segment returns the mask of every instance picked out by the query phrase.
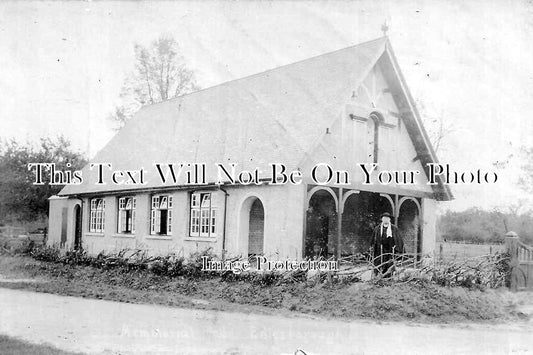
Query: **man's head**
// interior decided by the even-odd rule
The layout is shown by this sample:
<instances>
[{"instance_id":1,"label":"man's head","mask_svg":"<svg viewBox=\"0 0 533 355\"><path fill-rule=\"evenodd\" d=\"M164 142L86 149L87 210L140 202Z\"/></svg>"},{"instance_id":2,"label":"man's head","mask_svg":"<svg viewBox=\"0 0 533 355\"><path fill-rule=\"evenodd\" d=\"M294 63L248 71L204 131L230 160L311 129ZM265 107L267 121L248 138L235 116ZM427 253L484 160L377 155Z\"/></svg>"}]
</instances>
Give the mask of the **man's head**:
<instances>
[{"instance_id":1,"label":"man's head","mask_svg":"<svg viewBox=\"0 0 533 355\"><path fill-rule=\"evenodd\" d=\"M381 220L383 224L383 225L388 226L391 222L391 217L390 213L386 212L381 215Z\"/></svg>"}]
</instances>

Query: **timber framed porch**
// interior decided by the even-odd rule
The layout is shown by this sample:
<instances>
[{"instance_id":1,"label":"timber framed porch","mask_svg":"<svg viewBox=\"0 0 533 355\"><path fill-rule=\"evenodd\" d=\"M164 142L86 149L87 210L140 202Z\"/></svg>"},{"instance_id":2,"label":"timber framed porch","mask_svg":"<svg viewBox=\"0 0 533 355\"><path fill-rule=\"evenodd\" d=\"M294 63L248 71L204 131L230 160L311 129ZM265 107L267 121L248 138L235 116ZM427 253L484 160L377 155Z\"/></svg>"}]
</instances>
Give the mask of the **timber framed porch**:
<instances>
[{"instance_id":1,"label":"timber framed porch","mask_svg":"<svg viewBox=\"0 0 533 355\"><path fill-rule=\"evenodd\" d=\"M401 193L390 193L376 192L360 189L309 184L307 188L306 200L304 204L305 217L302 249L304 258L315 257L334 257L338 259L348 255L364 254L369 250L373 231L379 223L380 214L388 211L393 217L393 223L397 225L404 240L405 248L407 253L420 254L422 250L423 230L423 198L419 196L409 195Z\"/></svg>"}]
</instances>

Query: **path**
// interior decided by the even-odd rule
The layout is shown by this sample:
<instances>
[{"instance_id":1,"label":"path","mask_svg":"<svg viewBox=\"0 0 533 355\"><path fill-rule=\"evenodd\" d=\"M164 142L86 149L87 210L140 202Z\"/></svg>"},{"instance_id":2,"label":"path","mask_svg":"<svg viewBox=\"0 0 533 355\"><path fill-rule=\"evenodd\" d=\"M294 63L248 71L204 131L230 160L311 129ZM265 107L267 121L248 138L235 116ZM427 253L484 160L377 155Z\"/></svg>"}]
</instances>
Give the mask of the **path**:
<instances>
[{"instance_id":1,"label":"path","mask_svg":"<svg viewBox=\"0 0 533 355\"><path fill-rule=\"evenodd\" d=\"M143 305L61 296L0 288L0 333L18 337L35 343L47 342L59 348L90 353L142 353L241 354L293 354L297 348L303 348L309 354L434 354L518 354L533 353L533 329L531 324L492 326L478 325L458 326L416 325L354 321L327 320L298 316L286 317L183 309L152 305Z\"/></svg>"}]
</instances>

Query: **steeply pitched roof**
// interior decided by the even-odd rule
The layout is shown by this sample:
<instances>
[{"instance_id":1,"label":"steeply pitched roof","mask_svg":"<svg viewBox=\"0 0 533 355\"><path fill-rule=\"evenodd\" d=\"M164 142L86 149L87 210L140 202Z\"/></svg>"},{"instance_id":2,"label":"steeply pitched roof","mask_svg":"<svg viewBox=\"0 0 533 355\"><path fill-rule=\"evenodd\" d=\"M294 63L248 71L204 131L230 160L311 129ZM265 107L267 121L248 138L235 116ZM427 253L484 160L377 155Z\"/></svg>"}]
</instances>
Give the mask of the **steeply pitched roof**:
<instances>
[{"instance_id":1,"label":"steeply pitched roof","mask_svg":"<svg viewBox=\"0 0 533 355\"><path fill-rule=\"evenodd\" d=\"M217 163L237 163L239 169L249 169L277 162L283 163L289 167L295 167L324 129L324 119L337 116L350 94L362 81L389 45L386 37L374 40L232 81L142 108L91 161L97 163L111 163L114 169L153 169L152 163L200 162L212 166ZM64 195L131 189L132 185L94 185L95 172L85 167L83 173L85 182L81 185L66 186L59 194ZM162 186L159 177L152 175L144 188Z\"/></svg>"}]
</instances>

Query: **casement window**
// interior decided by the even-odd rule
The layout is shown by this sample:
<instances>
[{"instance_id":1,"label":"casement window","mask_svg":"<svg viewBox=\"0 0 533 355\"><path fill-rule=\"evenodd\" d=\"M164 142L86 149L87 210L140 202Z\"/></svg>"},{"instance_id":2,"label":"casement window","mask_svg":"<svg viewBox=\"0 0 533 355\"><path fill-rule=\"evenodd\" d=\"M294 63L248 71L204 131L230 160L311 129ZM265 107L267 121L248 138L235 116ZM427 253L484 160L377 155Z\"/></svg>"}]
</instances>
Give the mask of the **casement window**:
<instances>
[{"instance_id":1,"label":"casement window","mask_svg":"<svg viewBox=\"0 0 533 355\"><path fill-rule=\"evenodd\" d=\"M216 236L217 214L217 209L212 204L211 193L191 193L190 210L190 236L203 237L212 237Z\"/></svg>"},{"instance_id":2,"label":"casement window","mask_svg":"<svg viewBox=\"0 0 533 355\"><path fill-rule=\"evenodd\" d=\"M101 198L94 198L96 199L91 199L90 204L90 222L89 231L95 233L103 233L105 225L105 200Z\"/></svg>"},{"instance_id":3,"label":"casement window","mask_svg":"<svg viewBox=\"0 0 533 355\"><path fill-rule=\"evenodd\" d=\"M172 196L168 195L159 195L157 196L152 196L151 210L150 227L150 234L155 235L172 235Z\"/></svg>"},{"instance_id":4,"label":"casement window","mask_svg":"<svg viewBox=\"0 0 533 355\"><path fill-rule=\"evenodd\" d=\"M121 197L118 201L118 233L135 233L135 220L136 198L134 197Z\"/></svg>"}]
</instances>

